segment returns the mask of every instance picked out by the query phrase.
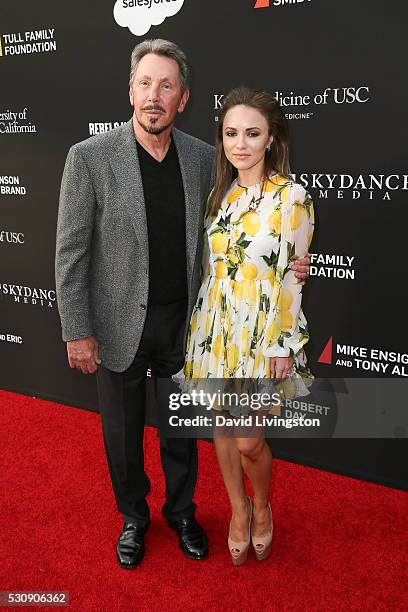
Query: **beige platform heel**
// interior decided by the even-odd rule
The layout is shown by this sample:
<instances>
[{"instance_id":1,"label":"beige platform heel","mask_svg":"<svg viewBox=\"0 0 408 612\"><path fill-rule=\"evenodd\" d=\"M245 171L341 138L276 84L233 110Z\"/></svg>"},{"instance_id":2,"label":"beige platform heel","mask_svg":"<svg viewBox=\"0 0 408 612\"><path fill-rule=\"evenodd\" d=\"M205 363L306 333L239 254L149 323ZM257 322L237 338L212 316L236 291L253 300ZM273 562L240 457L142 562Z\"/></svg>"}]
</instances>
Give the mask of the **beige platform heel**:
<instances>
[{"instance_id":1,"label":"beige platform heel","mask_svg":"<svg viewBox=\"0 0 408 612\"><path fill-rule=\"evenodd\" d=\"M247 540L238 542L231 539L230 535L231 529L231 521L230 523L228 541L228 545L232 561L234 565L240 565L246 562L250 545L251 533L251 525L253 508L251 499L247 496L249 507L249 513L248 538Z\"/></svg>"},{"instance_id":2,"label":"beige platform heel","mask_svg":"<svg viewBox=\"0 0 408 612\"><path fill-rule=\"evenodd\" d=\"M256 536L256 537L251 534L251 538L256 558L259 560L265 560L269 557L271 549L273 533L273 521L271 507L269 502L268 506L271 523L271 531L267 535L263 536Z\"/></svg>"}]
</instances>

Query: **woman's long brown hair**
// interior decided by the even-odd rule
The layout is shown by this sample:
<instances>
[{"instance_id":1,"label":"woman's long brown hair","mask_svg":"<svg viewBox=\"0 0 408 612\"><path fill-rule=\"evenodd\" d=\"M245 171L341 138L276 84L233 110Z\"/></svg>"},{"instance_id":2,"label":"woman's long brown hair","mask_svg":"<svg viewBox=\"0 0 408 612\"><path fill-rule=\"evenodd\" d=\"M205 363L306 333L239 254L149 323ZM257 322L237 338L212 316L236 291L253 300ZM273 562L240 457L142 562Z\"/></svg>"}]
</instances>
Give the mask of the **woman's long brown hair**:
<instances>
[{"instance_id":1,"label":"woman's long brown hair","mask_svg":"<svg viewBox=\"0 0 408 612\"><path fill-rule=\"evenodd\" d=\"M224 120L228 111L235 106L242 105L257 109L267 120L269 127L269 134L274 136L270 149L265 151L264 183L270 175L276 172L288 179L292 179L289 161L289 133L287 121L278 102L270 93L246 87L239 87L230 91L224 100L218 119L218 125L216 135L216 179L214 188L210 199L211 215L216 215L221 205L222 201L232 182L237 176L237 171L225 155L223 145L223 134Z\"/></svg>"}]
</instances>

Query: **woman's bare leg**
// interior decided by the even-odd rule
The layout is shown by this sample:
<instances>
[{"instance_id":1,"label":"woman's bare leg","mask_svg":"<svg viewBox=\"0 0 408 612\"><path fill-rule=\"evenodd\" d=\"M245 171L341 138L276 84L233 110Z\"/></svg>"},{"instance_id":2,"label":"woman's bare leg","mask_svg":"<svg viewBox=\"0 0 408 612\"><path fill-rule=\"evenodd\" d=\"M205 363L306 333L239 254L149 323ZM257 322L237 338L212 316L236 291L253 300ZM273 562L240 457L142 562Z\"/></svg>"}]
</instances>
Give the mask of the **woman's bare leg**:
<instances>
[{"instance_id":1,"label":"woman's bare leg","mask_svg":"<svg viewBox=\"0 0 408 612\"><path fill-rule=\"evenodd\" d=\"M254 493L254 503L252 533L256 536L262 536L270 531L270 518L268 508L270 490L272 474L272 454L268 445L263 437L256 438L240 438L236 439L238 449L241 456L241 464L252 485Z\"/></svg>"},{"instance_id":2,"label":"woman's bare leg","mask_svg":"<svg viewBox=\"0 0 408 612\"><path fill-rule=\"evenodd\" d=\"M247 540L248 536L249 510L243 478L243 474L241 462L241 454L238 449L236 439L219 435L214 435L214 444L218 461L231 506L232 515L231 522L231 529L230 533L231 539L238 542Z\"/></svg>"}]
</instances>

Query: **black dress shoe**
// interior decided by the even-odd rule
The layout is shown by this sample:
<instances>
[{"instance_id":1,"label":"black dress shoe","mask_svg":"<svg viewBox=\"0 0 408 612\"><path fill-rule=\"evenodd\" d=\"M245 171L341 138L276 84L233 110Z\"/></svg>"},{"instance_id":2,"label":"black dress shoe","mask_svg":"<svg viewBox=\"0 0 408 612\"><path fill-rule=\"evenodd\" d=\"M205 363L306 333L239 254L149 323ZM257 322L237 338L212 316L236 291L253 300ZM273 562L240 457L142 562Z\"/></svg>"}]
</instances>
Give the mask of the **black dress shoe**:
<instances>
[{"instance_id":1,"label":"black dress shoe","mask_svg":"<svg viewBox=\"0 0 408 612\"><path fill-rule=\"evenodd\" d=\"M205 558L208 554L208 544L205 532L196 520L194 516L186 518L182 518L177 521L167 521L168 526L178 534L179 540L179 545L184 554L190 558L199 560Z\"/></svg>"},{"instance_id":2,"label":"black dress shoe","mask_svg":"<svg viewBox=\"0 0 408 612\"><path fill-rule=\"evenodd\" d=\"M140 523L124 523L123 531L122 532L117 543L116 552L118 561L121 567L125 569L130 569L135 567L140 563L143 558L145 553L144 536L148 528L148 524Z\"/></svg>"}]
</instances>

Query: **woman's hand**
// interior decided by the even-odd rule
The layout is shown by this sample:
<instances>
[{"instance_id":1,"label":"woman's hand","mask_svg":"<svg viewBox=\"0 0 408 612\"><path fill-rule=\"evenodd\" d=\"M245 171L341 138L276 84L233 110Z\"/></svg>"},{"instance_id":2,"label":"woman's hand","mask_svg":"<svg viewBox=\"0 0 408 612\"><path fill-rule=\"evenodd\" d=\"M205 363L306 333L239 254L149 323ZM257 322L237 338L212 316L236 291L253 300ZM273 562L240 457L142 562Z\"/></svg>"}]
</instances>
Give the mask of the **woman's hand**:
<instances>
[{"instance_id":1,"label":"woman's hand","mask_svg":"<svg viewBox=\"0 0 408 612\"><path fill-rule=\"evenodd\" d=\"M291 374L293 366L294 361L293 357L275 357L270 359L270 375L272 379L279 380L283 380L287 378Z\"/></svg>"}]
</instances>

